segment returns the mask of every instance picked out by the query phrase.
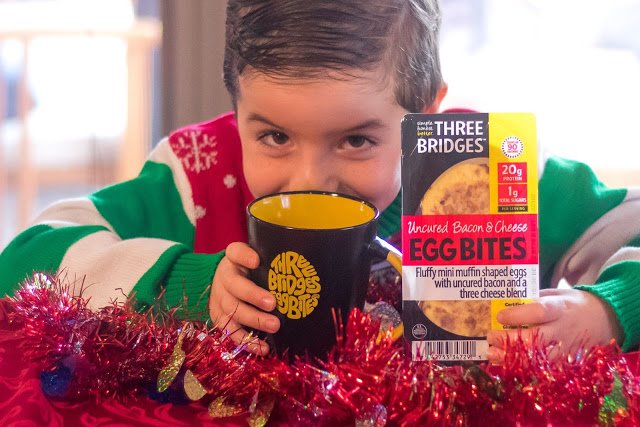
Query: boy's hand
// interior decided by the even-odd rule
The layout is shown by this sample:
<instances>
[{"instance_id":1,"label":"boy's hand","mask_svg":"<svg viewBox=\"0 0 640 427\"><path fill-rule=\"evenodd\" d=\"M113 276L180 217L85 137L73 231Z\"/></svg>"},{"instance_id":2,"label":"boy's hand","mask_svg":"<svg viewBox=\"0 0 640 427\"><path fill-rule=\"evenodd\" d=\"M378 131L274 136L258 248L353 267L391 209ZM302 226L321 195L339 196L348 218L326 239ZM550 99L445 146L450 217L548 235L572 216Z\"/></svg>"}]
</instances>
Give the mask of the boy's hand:
<instances>
[{"instance_id":1,"label":"boy's hand","mask_svg":"<svg viewBox=\"0 0 640 427\"><path fill-rule=\"evenodd\" d=\"M550 357L561 357L574 352L582 346L586 348L599 344L608 344L613 337L621 345L623 337L622 329L610 306L604 301L591 293L575 289L545 289L540 291L540 299L529 304L512 307L502 310L497 316L497 320L502 324L515 326L522 325L529 325L527 329L515 329L507 331L490 331L487 338L490 346L487 357L490 362L499 364L503 362L505 354L504 346L507 335L514 341L520 332L525 342L531 340L533 331L538 331L542 342L557 341L558 345L550 352Z\"/></svg>"},{"instance_id":2,"label":"boy's hand","mask_svg":"<svg viewBox=\"0 0 640 427\"><path fill-rule=\"evenodd\" d=\"M227 247L225 256L220 262L213 279L209 303L209 314L215 326L219 328L228 330L234 342L238 344L246 337L248 333L243 326L270 333L276 332L280 326L279 318L266 312L275 309L275 299L273 295L247 278L248 270L256 268L259 264L259 255L250 247L246 243L234 242ZM262 340L252 337L247 346L248 350L258 355L266 355L270 347Z\"/></svg>"}]
</instances>

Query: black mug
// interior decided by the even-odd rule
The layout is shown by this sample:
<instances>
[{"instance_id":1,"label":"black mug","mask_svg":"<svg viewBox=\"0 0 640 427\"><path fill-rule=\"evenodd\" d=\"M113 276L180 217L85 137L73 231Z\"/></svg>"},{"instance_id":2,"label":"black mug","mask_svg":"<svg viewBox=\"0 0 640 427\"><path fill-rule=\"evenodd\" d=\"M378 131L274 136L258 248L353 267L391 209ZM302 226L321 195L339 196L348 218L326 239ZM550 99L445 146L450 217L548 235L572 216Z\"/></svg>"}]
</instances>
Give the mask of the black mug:
<instances>
[{"instance_id":1,"label":"black mug","mask_svg":"<svg viewBox=\"0 0 640 427\"><path fill-rule=\"evenodd\" d=\"M256 199L247 207L248 219L249 245L260 255L260 266L250 272L250 277L255 283L271 292L277 298L274 314L280 318L281 326L278 332L262 336L279 355L286 353L290 356L306 354L322 358L337 343L334 315L341 315L344 325L353 307L363 308L368 285L371 262L376 256L388 259L400 272L402 256L393 247L376 236L378 211L372 204L356 198L336 193L313 191L275 193Z\"/></svg>"}]
</instances>

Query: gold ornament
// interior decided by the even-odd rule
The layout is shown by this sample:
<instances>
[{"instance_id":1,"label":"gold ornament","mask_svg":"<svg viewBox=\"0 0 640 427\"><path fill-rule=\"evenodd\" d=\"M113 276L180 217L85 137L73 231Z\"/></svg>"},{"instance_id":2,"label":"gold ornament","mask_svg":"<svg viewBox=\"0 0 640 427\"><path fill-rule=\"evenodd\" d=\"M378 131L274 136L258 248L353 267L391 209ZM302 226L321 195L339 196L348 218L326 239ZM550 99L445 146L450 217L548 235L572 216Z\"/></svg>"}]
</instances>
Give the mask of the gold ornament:
<instances>
[{"instance_id":1,"label":"gold ornament","mask_svg":"<svg viewBox=\"0 0 640 427\"><path fill-rule=\"evenodd\" d=\"M197 401L207 394L207 390L203 386L189 368L185 373L184 380L184 389L187 397L193 401Z\"/></svg>"},{"instance_id":2,"label":"gold ornament","mask_svg":"<svg viewBox=\"0 0 640 427\"><path fill-rule=\"evenodd\" d=\"M208 414L213 418L223 418L238 415L243 412L238 406L226 405L224 397L218 397L209 404L208 409Z\"/></svg>"},{"instance_id":3,"label":"gold ornament","mask_svg":"<svg viewBox=\"0 0 640 427\"><path fill-rule=\"evenodd\" d=\"M254 399L255 406L252 403L252 409L248 420L247 420L250 427L264 427L267 423L269 419L275 404L275 396L267 396L257 400L257 393Z\"/></svg>"},{"instance_id":4,"label":"gold ornament","mask_svg":"<svg viewBox=\"0 0 640 427\"><path fill-rule=\"evenodd\" d=\"M187 330L191 330L192 326L190 323L182 327L176 343L167 364L161 370L158 375L157 382L157 388L158 392L163 392L167 390L178 374L184 362L186 355L182 348L183 339L187 332Z\"/></svg>"}]
</instances>

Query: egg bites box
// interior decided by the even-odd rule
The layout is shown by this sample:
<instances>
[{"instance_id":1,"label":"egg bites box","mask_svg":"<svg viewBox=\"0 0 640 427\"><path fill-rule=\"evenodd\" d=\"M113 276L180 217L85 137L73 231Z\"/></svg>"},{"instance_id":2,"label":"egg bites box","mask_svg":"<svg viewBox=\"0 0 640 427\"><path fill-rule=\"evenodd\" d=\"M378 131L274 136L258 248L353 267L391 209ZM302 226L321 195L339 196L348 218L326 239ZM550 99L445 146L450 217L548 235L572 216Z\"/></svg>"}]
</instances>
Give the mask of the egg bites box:
<instances>
[{"instance_id":1,"label":"egg bites box","mask_svg":"<svg viewBox=\"0 0 640 427\"><path fill-rule=\"evenodd\" d=\"M451 114L407 114L402 121L402 246L403 250L402 283L404 335L410 344L413 360L466 361L485 360L488 347L486 337L489 330L507 328L496 321L497 312L507 307L527 303L538 297L539 286L538 243L538 205L537 146L535 116L527 113L455 113Z\"/></svg>"}]
</instances>

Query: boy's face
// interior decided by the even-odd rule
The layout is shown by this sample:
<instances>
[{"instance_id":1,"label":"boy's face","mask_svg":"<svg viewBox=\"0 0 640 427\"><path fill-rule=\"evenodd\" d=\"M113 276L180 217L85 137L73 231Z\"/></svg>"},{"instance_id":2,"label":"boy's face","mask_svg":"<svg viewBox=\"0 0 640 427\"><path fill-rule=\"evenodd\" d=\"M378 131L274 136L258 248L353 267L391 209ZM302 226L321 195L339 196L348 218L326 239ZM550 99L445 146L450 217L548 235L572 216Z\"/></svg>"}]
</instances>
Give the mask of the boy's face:
<instances>
[{"instance_id":1,"label":"boy's face","mask_svg":"<svg viewBox=\"0 0 640 427\"><path fill-rule=\"evenodd\" d=\"M401 158L400 121L407 111L397 104L390 85L381 83L380 77L374 73L359 72L358 77L303 79L275 79L256 72L246 71L240 76L237 117L242 147L244 172L249 188L255 197L282 191L317 190L345 193L369 201L382 211L393 201L400 189L400 164Z\"/></svg>"}]
</instances>

